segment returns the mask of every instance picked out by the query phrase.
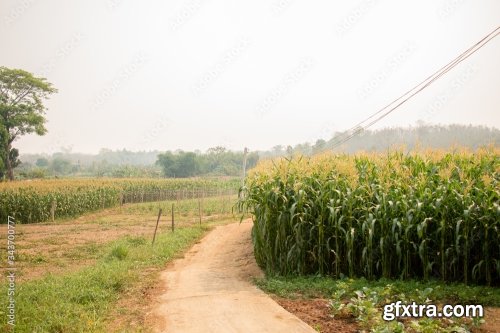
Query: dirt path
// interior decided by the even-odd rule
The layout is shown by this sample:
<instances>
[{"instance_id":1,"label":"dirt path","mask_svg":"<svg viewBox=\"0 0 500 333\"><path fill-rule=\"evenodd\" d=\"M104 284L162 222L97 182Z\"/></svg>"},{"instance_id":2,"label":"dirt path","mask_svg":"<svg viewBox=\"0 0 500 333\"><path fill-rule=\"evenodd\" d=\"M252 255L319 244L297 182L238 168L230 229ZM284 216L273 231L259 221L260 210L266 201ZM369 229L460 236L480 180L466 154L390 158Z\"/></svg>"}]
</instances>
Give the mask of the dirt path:
<instances>
[{"instance_id":1,"label":"dirt path","mask_svg":"<svg viewBox=\"0 0 500 333\"><path fill-rule=\"evenodd\" d=\"M174 261L161 276L161 280L164 285L163 295L159 296L148 321L152 321L155 332L181 332L185 333L204 332L271 332L275 333L284 332L317 332L299 319L285 310L251 283L251 277L262 275L254 260L250 238L251 222L247 221L240 224L236 223L218 227L197 244L181 259Z\"/></svg>"}]
</instances>

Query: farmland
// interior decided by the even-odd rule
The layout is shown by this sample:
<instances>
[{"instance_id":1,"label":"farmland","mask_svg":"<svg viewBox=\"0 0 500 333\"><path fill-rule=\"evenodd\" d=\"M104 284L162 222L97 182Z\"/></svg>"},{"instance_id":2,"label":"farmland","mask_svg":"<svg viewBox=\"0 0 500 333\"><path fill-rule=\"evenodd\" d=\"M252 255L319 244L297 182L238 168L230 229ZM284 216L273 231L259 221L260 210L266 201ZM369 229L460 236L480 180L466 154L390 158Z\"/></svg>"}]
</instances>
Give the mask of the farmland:
<instances>
[{"instance_id":1,"label":"farmland","mask_svg":"<svg viewBox=\"0 0 500 333\"><path fill-rule=\"evenodd\" d=\"M116 206L125 203L155 201L170 199L185 199L234 193L240 184L236 178L216 179L111 179L61 179L15 182L16 183L0 183L0 220L5 224L8 215L13 216L20 223L31 223L48 221L52 219L75 217L85 213Z\"/></svg>"},{"instance_id":2,"label":"farmland","mask_svg":"<svg viewBox=\"0 0 500 333\"><path fill-rule=\"evenodd\" d=\"M330 275L337 278L352 277L437 280L492 285L500 285L500 157L498 149L490 148L475 152L461 151L448 152L432 151L408 154L397 152L382 154L337 155L327 154L311 158L299 157L262 163L248 176L244 190L246 199L239 204L254 215L253 240L257 262L270 274L287 275L307 275L311 274Z\"/></svg>"},{"instance_id":3,"label":"farmland","mask_svg":"<svg viewBox=\"0 0 500 333\"><path fill-rule=\"evenodd\" d=\"M156 290L158 274L164 267L165 263L179 256L214 226L235 221L231 210L237 198L234 194L189 198L177 198L147 202L129 203L84 214L76 218L58 218L55 222L46 222L16 225L16 332L85 332L140 331L145 329L145 316L151 302L152 292ZM152 242L159 209L163 210L154 246ZM8 272L6 257L1 257L0 262L0 272L5 276ZM8 283L5 278L0 285L0 291L6 295ZM171 228L172 206L175 214L175 233ZM3 320L0 331L10 331ZM2 298L2 310L6 308L7 298ZM199 187L201 193L209 193L207 189ZM3 243L0 247L5 253L7 244ZM5 320L5 309L0 313ZM4 225L2 236L8 230Z\"/></svg>"}]
</instances>

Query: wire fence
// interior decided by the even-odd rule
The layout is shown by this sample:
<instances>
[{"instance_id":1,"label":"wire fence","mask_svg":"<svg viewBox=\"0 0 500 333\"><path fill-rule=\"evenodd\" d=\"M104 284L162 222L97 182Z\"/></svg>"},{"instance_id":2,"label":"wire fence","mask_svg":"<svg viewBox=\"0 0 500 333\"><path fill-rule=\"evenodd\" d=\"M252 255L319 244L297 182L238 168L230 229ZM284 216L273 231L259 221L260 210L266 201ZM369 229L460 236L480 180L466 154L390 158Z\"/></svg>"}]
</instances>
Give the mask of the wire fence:
<instances>
[{"instance_id":1,"label":"wire fence","mask_svg":"<svg viewBox=\"0 0 500 333\"><path fill-rule=\"evenodd\" d=\"M224 197L233 196L238 194L238 190L232 189L191 189L183 189L181 190L167 190L145 191L130 191L122 192L120 196L120 202L122 206L123 204L136 203L164 201L178 201L182 200L199 199L214 197Z\"/></svg>"}]
</instances>

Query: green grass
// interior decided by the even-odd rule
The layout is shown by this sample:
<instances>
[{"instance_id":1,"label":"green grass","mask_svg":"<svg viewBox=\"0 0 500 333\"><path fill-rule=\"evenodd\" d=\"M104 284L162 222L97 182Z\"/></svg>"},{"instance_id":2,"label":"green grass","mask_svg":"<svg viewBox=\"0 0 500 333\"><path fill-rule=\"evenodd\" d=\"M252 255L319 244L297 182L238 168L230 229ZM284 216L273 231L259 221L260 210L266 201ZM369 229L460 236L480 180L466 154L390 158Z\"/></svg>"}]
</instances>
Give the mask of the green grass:
<instances>
[{"instance_id":1,"label":"green grass","mask_svg":"<svg viewBox=\"0 0 500 333\"><path fill-rule=\"evenodd\" d=\"M142 214L157 214L160 207L163 211L163 215L171 214L172 204L174 204L176 217L182 216L183 217L198 216L199 212L198 208L199 200L197 199L185 199L180 201L175 200L154 202L141 203L128 206L124 209L127 213ZM237 201L237 195L226 195L228 196L207 197L200 200L202 216L204 217L223 214L231 214L233 207Z\"/></svg>"},{"instance_id":2,"label":"green grass","mask_svg":"<svg viewBox=\"0 0 500 333\"><path fill-rule=\"evenodd\" d=\"M141 237L127 237L110 243L104 248L102 257L93 265L73 273L60 276L48 275L42 279L16 284L16 332L106 332L106 321L119 298L122 294L140 280L142 271L152 267L161 267L168 261L174 258L200 238L208 230L209 226L200 227L180 228L174 233L159 234L153 247L148 239ZM7 298L2 296L0 306L0 315L2 319L1 331L9 331L6 321L5 313ZM0 288L1 295L7 295L7 287L4 281Z\"/></svg>"},{"instance_id":3,"label":"green grass","mask_svg":"<svg viewBox=\"0 0 500 333\"><path fill-rule=\"evenodd\" d=\"M394 297L403 294L407 297L411 297L416 294L416 290L424 290L428 288L433 289L428 298L441 303L462 304L481 304L484 306L500 306L500 288L496 288L484 286L473 286L456 283L452 283L444 284L440 281L432 281L426 282L411 280L406 281L382 279L375 281L370 281L363 278L355 279L334 279L327 277L322 277L311 276L307 277L269 277L256 280L256 284L265 291L286 298L330 298L340 289L344 289L346 295L351 294L357 290L361 290L365 287L372 288L381 288L391 284Z\"/></svg>"}]
</instances>

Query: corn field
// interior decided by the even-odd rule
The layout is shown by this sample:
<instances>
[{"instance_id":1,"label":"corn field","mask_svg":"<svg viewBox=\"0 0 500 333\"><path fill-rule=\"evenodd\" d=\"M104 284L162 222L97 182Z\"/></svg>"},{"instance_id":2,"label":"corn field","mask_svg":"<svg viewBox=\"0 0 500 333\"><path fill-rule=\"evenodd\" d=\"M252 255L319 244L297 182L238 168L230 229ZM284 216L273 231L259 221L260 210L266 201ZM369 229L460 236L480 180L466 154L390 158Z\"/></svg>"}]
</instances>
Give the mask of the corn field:
<instances>
[{"instance_id":1,"label":"corn field","mask_svg":"<svg viewBox=\"0 0 500 333\"><path fill-rule=\"evenodd\" d=\"M500 208L499 204L500 158L499 149L489 148L472 153L463 151L447 152L432 151L409 154L393 152L384 155L366 154L353 156L327 154L311 158L299 157L261 163L249 175L242 190L239 208L253 214L254 224L252 234L256 259L268 273L281 275L306 274L375 278L432 279L494 285L500 285Z\"/></svg>"},{"instance_id":2,"label":"corn field","mask_svg":"<svg viewBox=\"0 0 500 333\"><path fill-rule=\"evenodd\" d=\"M236 190L240 184L238 179L99 179L61 179L57 180L46 180L0 183L0 223L6 223L8 216L13 216L18 223L30 223L47 221L53 218L70 217L78 216L84 213L115 206L121 203L164 200L172 196L172 192L182 193L186 192L185 197L197 195L202 191L213 194L219 191Z\"/></svg>"}]
</instances>

